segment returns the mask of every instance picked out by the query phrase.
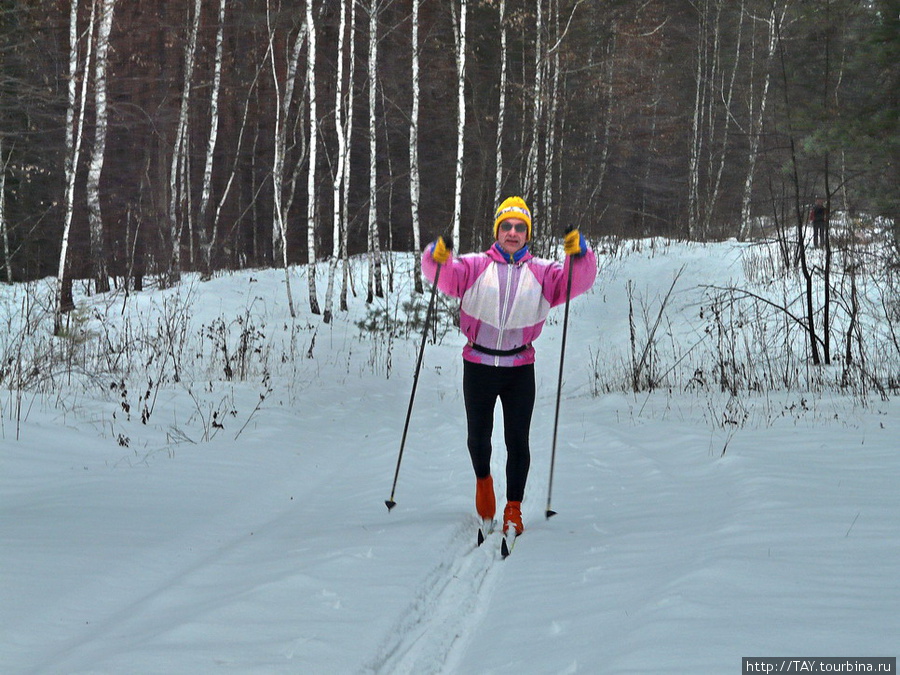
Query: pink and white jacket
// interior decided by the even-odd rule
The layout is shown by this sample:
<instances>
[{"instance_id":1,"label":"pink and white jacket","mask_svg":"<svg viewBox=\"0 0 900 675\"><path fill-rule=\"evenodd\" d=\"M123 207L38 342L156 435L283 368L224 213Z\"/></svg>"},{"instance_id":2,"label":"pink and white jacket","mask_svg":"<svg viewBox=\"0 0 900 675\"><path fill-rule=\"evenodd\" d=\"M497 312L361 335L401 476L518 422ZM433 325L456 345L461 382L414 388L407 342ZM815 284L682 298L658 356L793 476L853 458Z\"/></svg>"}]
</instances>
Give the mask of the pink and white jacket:
<instances>
[{"instance_id":1,"label":"pink and white jacket","mask_svg":"<svg viewBox=\"0 0 900 675\"><path fill-rule=\"evenodd\" d=\"M596 255L589 249L580 257L567 256L564 264L534 257L526 248L513 260L495 244L485 252L454 257L441 267L437 288L446 294L461 299L460 329L469 341L463 350L463 358L468 361L495 366L516 366L534 363L535 353L532 343L539 336L550 309L565 302L569 265L573 265L571 298L583 293L593 285L597 271ZM433 283L438 264L432 259L433 243L423 252L422 269L427 279ZM512 355L492 355L477 351L476 345L496 351L507 351L526 346L524 350Z\"/></svg>"}]
</instances>

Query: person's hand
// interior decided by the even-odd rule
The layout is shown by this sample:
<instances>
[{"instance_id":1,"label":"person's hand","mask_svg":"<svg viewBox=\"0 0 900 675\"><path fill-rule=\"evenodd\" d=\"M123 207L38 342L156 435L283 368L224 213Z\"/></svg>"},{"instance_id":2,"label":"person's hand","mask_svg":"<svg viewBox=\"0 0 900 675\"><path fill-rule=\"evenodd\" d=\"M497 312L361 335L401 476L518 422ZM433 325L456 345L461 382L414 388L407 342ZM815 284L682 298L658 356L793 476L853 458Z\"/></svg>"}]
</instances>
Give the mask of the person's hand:
<instances>
[{"instance_id":1,"label":"person's hand","mask_svg":"<svg viewBox=\"0 0 900 675\"><path fill-rule=\"evenodd\" d=\"M564 239L564 251L567 256L574 256L578 257L584 254L587 250L587 245L585 240L577 228L568 229Z\"/></svg>"},{"instance_id":2,"label":"person's hand","mask_svg":"<svg viewBox=\"0 0 900 675\"><path fill-rule=\"evenodd\" d=\"M451 259L452 243L448 239L447 243L443 237L438 237L432 251L432 257L435 262L441 265L445 264Z\"/></svg>"}]
</instances>

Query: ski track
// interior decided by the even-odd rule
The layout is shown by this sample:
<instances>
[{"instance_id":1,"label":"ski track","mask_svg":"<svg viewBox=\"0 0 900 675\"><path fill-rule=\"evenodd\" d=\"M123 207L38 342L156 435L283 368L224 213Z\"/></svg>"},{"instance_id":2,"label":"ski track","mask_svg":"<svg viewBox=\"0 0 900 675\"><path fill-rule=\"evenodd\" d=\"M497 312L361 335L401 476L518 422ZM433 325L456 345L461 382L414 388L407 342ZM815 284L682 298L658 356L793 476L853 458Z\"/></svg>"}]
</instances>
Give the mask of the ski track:
<instances>
[{"instance_id":1,"label":"ski track","mask_svg":"<svg viewBox=\"0 0 900 675\"><path fill-rule=\"evenodd\" d=\"M171 602L180 608L177 613L183 624L210 611L210 603L193 604L193 600L185 600L180 594L191 589L198 579L208 574L210 568L228 561L245 550L252 533L264 533L282 517L280 515L251 527L247 531L240 531L230 538L214 545L200 555L191 558L173 572L162 575L150 583L144 591L132 597L127 596L108 616L91 624L89 628L54 648L32 672L101 672L96 665L108 649L107 644L118 639L123 641L122 635L142 635L163 632L171 628L168 624L160 630L152 609L159 602ZM233 597L248 591L244 586L234 590ZM220 602L227 603L229 598L212 600L212 607Z\"/></svg>"},{"instance_id":2,"label":"ski track","mask_svg":"<svg viewBox=\"0 0 900 675\"><path fill-rule=\"evenodd\" d=\"M453 672L452 664L461 656L468 641L481 624L500 573L499 539L495 530L480 548L475 545L478 523L473 517L453 531L447 550L456 552L450 559L440 563L426 576L413 600L402 612L385 637L375 656L363 669L363 673L381 675L427 675Z\"/></svg>"}]
</instances>

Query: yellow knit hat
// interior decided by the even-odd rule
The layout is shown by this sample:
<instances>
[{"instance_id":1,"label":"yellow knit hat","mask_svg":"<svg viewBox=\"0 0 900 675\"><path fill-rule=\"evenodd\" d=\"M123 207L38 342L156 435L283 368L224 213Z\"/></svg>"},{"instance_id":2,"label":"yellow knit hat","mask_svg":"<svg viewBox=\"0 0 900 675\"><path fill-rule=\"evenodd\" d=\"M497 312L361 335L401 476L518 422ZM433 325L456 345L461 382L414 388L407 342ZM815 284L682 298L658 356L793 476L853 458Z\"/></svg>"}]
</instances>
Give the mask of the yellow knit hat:
<instances>
[{"instance_id":1,"label":"yellow knit hat","mask_svg":"<svg viewBox=\"0 0 900 675\"><path fill-rule=\"evenodd\" d=\"M532 230L532 221L530 211L524 200L520 197L516 196L512 196L504 200L496 210L493 230L495 239L497 238L500 223L504 220L511 218L522 219L527 225L527 240L531 240Z\"/></svg>"}]
</instances>

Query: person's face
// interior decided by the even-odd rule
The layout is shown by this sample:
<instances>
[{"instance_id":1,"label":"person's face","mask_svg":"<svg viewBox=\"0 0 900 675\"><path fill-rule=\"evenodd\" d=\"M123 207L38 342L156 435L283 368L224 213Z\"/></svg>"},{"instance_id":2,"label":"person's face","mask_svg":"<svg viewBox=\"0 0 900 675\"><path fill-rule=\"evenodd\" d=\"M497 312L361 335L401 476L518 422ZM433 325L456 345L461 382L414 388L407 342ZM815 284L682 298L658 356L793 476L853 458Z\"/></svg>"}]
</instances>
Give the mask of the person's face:
<instances>
[{"instance_id":1,"label":"person's face","mask_svg":"<svg viewBox=\"0 0 900 675\"><path fill-rule=\"evenodd\" d=\"M527 241L527 223L523 220L516 218L508 218L500 223L497 235L497 240L504 251L510 255L512 255L524 246Z\"/></svg>"}]
</instances>

